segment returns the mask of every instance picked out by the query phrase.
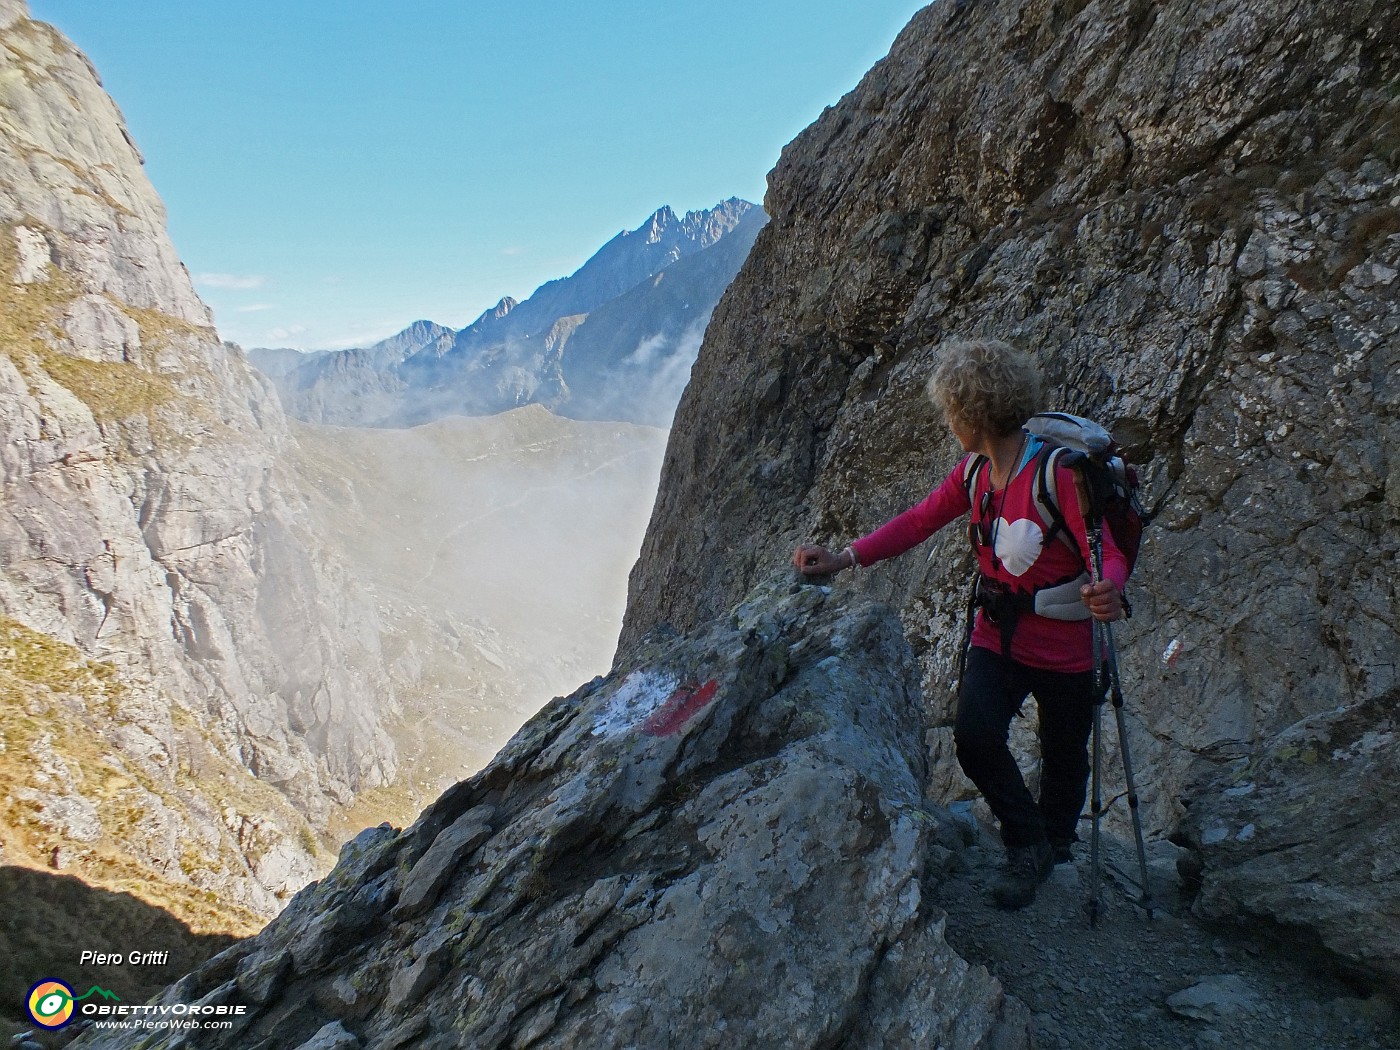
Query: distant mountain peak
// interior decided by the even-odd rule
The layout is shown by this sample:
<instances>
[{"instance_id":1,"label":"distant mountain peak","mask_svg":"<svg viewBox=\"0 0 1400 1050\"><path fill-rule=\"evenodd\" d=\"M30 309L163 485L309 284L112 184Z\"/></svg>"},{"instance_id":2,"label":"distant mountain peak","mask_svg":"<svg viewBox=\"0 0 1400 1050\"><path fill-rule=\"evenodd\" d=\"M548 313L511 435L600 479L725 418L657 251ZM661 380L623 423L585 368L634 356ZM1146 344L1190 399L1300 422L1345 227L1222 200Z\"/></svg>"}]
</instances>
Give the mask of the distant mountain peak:
<instances>
[{"instance_id":1,"label":"distant mountain peak","mask_svg":"<svg viewBox=\"0 0 1400 1050\"><path fill-rule=\"evenodd\" d=\"M652 214L649 219L638 232L645 232L646 238L646 243L659 243L665 236L678 222L675 212L669 205L664 205Z\"/></svg>"},{"instance_id":2,"label":"distant mountain peak","mask_svg":"<svg viewBox=\"0 0 1400 1050\"><path fill-rule=\"evenodd\" d=\"M444 342L450 345L450 340L455 334L454 330L443 326L429 320L417 320L396 334L372 345L368 350L373 354L383 355L387 360L401 360L439 342Z\"/></svg>"},{"instance_id":3,"label":"distant mountain peak","mask_svg":"<svg viewBox=\"0 0 1400 1050\"><path fill-rule=\"evenodd\" d=\"M508 295L500 299L495 306L483 312L470 327L475 327L491 320L499 320L505 317L515 309L519 304L518 300Z\"/></svg>"},{"instance_id":4,"label":"distant mountain peak","mask_svg":"<svg viewBox=\"0 0 1400 1050\"><path fill-rule=\"evenodd\" d=\"M589 418L634 419L660 425L668 423L708 315L753 242L763 210L732 196L711 208L679 214L669 205L656 209L639 226L616 234L571 275L545 283L523 302L507 296L465 328L455 332L419 322L373 354L348 352L310 362L283 397L296 413L316 421L356 425L410 425L448 414L488 414L532 400L554 409L568 402ZM703 253L741 228L730 248L661 280L660 274ZM641 344L654 347L652 371L626 362ZM577 354L572 351L579 333L586 334ZM584 394L571 402L575 383Z\"/></svg>"},{"instance_id":5,"label":"distant mountain peak","mask_svg":"<svg viewBox=\"0 0 1400 1050\"><path fill-rule=\"evenodd\" d=\"M448 331L448 329L430 320L422 319L415 321L391 338L410 338L415 339L434 338Z\"/></svg>"},{"instance_id":6,"label":"distant mountain peak","mask_svg":"<svg viewBox=\"0 0 1400 1050\"><path fill-rule=\"evenodd\" d=\"M756 207L753 203L738 197L731 197L716 204L713 208L688 211L683 220L689 222L703 221L711 217L718 216L740 218Z\"/></svg>"},{"instance_id":7,"label":"distant mountain peak","mask_svg":"<svg viewBox=\"0 0 1400 1050\"><path fill-rule=\"evenodd\" d=\"M709 209L687 212L680 224L687 237L694 240L703 248L709 247L733 230L757 206L734 196Z\"/></svg>"}]
</instances>

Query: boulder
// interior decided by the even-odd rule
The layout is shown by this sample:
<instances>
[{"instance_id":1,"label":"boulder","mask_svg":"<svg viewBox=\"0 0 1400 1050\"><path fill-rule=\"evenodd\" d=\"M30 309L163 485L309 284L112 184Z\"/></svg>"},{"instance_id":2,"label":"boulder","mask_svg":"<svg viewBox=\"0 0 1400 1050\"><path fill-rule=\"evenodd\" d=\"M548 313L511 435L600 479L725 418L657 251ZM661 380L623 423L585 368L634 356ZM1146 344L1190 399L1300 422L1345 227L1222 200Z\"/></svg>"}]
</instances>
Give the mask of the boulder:
<instances>
[{"instance_id":1,"label":"boulder","mask_svg":"<svg viewBox=\"0 0 1400 1050\"><path fill-rule=\"evenodd\" d=\"M1262 919L1318 940L1356 972L1384 975L1392 993L1400 990L1400 918L1392 904L1400 897L1400 826L1394 817L1394 785L1400 784L1400 752L1395 716L1400 695L1392 694L1360 709L1345 709L1302 720L1195 792L1185 823L1187 841L1202 853L1204 884L1195 910L1205 917Z\"/></svg>"},{"instance_id":2,"label":"boulder","mask_svg":"<svg viewBox=\"0 0 1400 1050\"><path fill-rule=\"evenodd\" d=\"M732 613L686 636L657 631L609 675L548 706L520 731L485 771L451 789L404 832L376 828L351 842L328 878L304 890L268 928L166 991L159 1002L255 1001L230 1033L201 1032L201 1046L271 1049L344 1032L368 1046L489 1047L1028 1047L1029 1014L982 969L968 966L943 940L944 917L924 896L939 838L958 837L949 816L925 805L924 719L910 654L893 613L877 604L791 583L785 575L760 587ZM104 1033L77 1045L111 1049L152 1037ZM259 994L230 993L237 979ZM175 1045L160 1035L146 1047Z\"/></svg>"}]
</instances>

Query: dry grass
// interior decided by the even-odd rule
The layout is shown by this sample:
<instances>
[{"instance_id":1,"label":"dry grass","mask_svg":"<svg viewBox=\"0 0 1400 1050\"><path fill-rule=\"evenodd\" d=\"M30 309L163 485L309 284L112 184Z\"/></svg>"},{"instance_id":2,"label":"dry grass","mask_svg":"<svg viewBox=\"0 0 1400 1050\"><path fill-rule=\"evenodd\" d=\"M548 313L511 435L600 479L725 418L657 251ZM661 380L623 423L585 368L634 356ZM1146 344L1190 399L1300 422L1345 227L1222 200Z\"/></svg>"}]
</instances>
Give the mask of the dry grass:
<instances>
[{"instance_id":1,"label":"dry grass","mask_svg":"<svg viewBox=\"0 0 1400 1050\"><path fill-rule=\"evenodd\" d=\"M404 783L402 777L394 784L361 792L349 808L338 810L332 818L327 829L327 838L336 843L347 841L366 828L387 822L398 828L407 827L415 821L430 800L424 799L408 785Z\"/></svg>"},{"instance_id":2,"label":"dry grass","mask_svg":"<svg viewBox=\"0 0 1400 1050\"><path fill-rule=\"evenodd\" d=\"M119 681L116 670L109 664L88 660L74 647L28 628L8 618L0 617L0 674L33 685L78 692L90 699L101 698L105 709L114 713L116 703L125 692L126 686Z\"/></svg>"},{"instance_id":3,"label":"dry grass","mask_svg":"<svg viewBox=\"0 0 1400 1050\"><path fill-rule=\"evenodd\" d=\"M132 306L109 296L113 303L137 323L143 345L167 345L176 338L183 337L217 341L216 329L195 324L154 309Z\"/></svg>"},{"instance_id":4,"label":"dry grass","mask_svg":"<svg viewBox=\"0 0 1400 1050\"><path fill-rule=\"evenodd\" d=\"M127 362L93 362L56 351L51 341L60 338L59 317L64 308L82 293L71 277L51 264L47 267L47 279L19 285L14 282L19 263L14 224L0 224L0 347L32 383L41 371L85 402L98 422L113 422L139 415L150 417L159 408L179 398L170 380ZM121 307L130 313L135 308Z\"/></svg>"},{"instance_id":5,"label":"dry grass","mask_svg":"<svg viewBox=\"0 0 1400 1050\"><path fill-rule=\"evenodd\" d=\"M0 843L6 865L42 871L48 869L55 846L61 850L74 873L90 886L128 894L180 918L198 933L248 934L263 926L263 919L245 909L222 902L214 894L160 872L148 858L133 855L125 846L130 828L145 816L147 792L180 814L186 809L177 792L128 760L103 738L103 730L116 724L129 689L111 666L85 658L76 648L0 616L0 784ZM78 795L97 806L103 836L95 843L72 841L44 818L42 804L24 796L33 793ZM229 846L214 857L191 854L198 870L240 869L241 861Z\"/></svg>"},{"instance_id":6,"label":"dry grass","mask_svg":"<svg viewBox=\"0 0 1400 1050\"><path fill-rule=\"evenodd\" d=\"M151 416L155 410L173 400L178 395L169 381L128 363L93 362L50 351L39 356L39 364L49 376L68 389L90 408L97 422L114 422L140 415Z\"/></svg>"}]
</instances>

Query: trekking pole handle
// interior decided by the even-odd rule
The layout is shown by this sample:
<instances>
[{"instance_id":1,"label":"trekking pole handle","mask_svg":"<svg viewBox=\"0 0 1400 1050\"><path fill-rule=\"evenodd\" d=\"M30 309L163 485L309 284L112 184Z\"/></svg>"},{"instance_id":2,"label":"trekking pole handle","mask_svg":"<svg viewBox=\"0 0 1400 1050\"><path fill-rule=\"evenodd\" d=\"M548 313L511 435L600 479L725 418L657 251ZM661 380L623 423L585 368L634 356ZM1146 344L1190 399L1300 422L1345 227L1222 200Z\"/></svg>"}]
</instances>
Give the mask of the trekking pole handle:
<instances>
[{"instance_id":1,"label":"trekking pole handle","mask_svg":"<svg viewBox=\"0 0 1400 1050\"><path fill-rule=\"evenodd\" d=\"M1090 548L1090 557L1088 567L1091 585L1096 585L1103 580L1103 547L1102 524L1097 518L1087 529L1087 536Z\"/></svg>"},{"instance_id":2,"label":"trekking pole handle","mask_svg":"<svg viewBox=\"0 0 1400 1050\"><path fill-rule=\"evenodd\" d=\"M1094 619L1092 624L1094 684L1096 703L1102 703L1108 693L1109 687L1116 670L1112 665L1116 664L1110 624ZM1088 567L1092 585L1096 585L1103 579L1102 562L1102 520L1095 515L1087 530L1091 556Z\"/></svg>"}]
</instances>

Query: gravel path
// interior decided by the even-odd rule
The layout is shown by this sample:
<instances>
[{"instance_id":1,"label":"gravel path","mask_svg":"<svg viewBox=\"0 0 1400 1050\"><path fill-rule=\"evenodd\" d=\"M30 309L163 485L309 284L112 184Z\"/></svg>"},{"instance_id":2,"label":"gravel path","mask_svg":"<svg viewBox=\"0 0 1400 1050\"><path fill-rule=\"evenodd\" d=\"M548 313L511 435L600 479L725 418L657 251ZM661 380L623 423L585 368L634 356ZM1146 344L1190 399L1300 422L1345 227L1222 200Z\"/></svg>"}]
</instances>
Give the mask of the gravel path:
<instances>
[{"instance_id":1,"label":"gravel path","mask_svg":"<svg viewBox=\"0 0 1400 1050\"><path fill-rule=\"evenodd\" d=\"M947 941L968 960L985 966L1033 1012L1038 1050L1192 1050L1196 1048L1267 1048L1271 1050L1386 1050L1400 1047L1400 1013L1390 1001L1346 983L1318 953L1280 943L1265 930L1206 924L1192 917L1175 874L1175 846L1153 843L1150 858L1156 906L1151 920L1137 904L1137 861L1131 847L1105 837L1105 875L1100 918L1091 928L1086 911L1091 867L1087 842L1074 846L1074 863L1057 866L1032 905L1020 912L1001 911L990 903L987 892L1001 859L1000 849L983 833L979 842L946 859L948 872L933 893L934 902L947 912Z\"/></svg>"}]
</instances>

